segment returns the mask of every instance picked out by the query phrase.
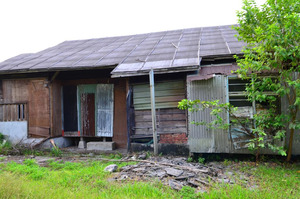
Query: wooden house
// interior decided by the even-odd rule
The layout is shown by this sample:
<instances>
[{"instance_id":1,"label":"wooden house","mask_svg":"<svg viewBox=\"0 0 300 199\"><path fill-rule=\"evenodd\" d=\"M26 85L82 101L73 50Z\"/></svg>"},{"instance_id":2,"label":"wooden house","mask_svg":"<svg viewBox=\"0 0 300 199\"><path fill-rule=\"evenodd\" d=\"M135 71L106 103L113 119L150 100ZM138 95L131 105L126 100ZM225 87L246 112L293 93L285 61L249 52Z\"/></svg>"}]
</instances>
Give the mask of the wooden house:
<instances>
[{"instance_id":1,"label":"wooden house","mask_svg":"<svg viewBox=\"0 0 300 199\"><path fill-rule=\"evenodd\" d=\"M240 141L244 140L237 133L234 141L227 131L208 129L202 126L189 125L189 121L196 119L211 120L209 112L191 113L177 109L178 101L185 98L209 100L216 99L223 101L237 101L231 95L231 89L239 80L230 79L231 71L237 68L233 56L241 54L241 50L245 44L234 36L238 33L229 26L216 26L168 31L125 36L71 41L67 41L39 52L31 54L24 54L8 59L0 64L0 132L6 135L15 143L57 137L89 141L114 142L117 148L129 148L137 143L141 143L151 145L152 133L149 81L148 73L152 68L155 74L156 110L156 115L159 144L167 150L184 150L194 153L249 153L244 149L240 149ZM296 138L294 154L300 153L299 147L297 148L300 138Z\"/></svg>"}]
</instances>

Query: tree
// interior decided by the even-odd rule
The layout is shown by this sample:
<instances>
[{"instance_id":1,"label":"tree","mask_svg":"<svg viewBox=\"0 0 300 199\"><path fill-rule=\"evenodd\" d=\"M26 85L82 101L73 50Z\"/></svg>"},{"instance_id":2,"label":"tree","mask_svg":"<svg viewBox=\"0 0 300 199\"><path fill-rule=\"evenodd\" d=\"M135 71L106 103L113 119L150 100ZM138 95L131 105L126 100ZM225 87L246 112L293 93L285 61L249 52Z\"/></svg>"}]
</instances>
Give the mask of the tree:
<instances>
[{"instance_id":1,"label":"tree","mask_svg":"<svg viewBox=\"0 0 300 199\"><path fill-rule=\"evenodd\" d=\"M271 127L276 127L277 131L275 136L279 137L286 133L282 126L288 124L289 136L287 155L287 161L290 161L292 150L293 138L296 131L300 129L300 122L297 116L300 106L300 12L300 4L299 0L267 0L265 4L259 8L253 0L245 0L243 10L237 13L239 26L235 27L239 34L238 38L246 42L247 46L243 51L244 55L242 58L237 58L237 62L240 69L236 72L244 79L250 78L252 80L247 89L247 93L250 99L263 103L268 103L269 109L268 113L258 113L254 116L258 127L254 131L266 131ZM277 96L287 102L287 109L279 114L276 110L276 97L273 95L267 95L266 91L276 93Z\"/></svg>"},{"instance_id":2,"label":"tree","mask_svg":"<svg viewBox=\"0 0 300 199\"><path fill-rule=\"evenodd\" d=\"M238 38L246 43L242 57L236 57L239 68L236 72L242 79L250 80L246 87L246 93L248 100L254 102L257 112L253 115L252 127L248 131L246 124L250 120L242 120L234 115L236 108L229 104L219 104L218 101L209 102L184 100L179 103L179 108L197 111L207 108L212 109L211 114L214 116L215 120L207 125L211 127L228 128L228 125L224 125L225 121L218 114L226 110L233 118L231 123L239 123L252 138L248 144L249 149L255 150L258 159L259 149L267 147L279 152L282 155L286 155L285 150L272 142L276 139L282 139L289 131L289 140L287 148L287 162L291 158L293 139L295 132L300 129L300 122L297 116L300 106L300 49L299 45L300 39L300 4L299 0L268 0L262 7L257 6L254 0L245 0L243 10L237 13L239 25L234 27L239 33ZM283 111L280 110L280 104L286 104L286 109ZM197 125L204 125L203 121L199 123L193 122Z\"/></svg>"}]
</instances>

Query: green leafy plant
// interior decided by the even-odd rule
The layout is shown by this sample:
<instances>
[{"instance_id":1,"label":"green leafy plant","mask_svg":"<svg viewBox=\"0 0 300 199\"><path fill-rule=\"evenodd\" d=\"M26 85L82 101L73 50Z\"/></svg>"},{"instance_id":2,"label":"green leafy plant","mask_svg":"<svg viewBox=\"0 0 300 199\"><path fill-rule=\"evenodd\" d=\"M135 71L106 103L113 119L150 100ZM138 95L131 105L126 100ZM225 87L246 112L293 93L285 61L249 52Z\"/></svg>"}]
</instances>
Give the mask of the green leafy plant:
<instances>
[{"instance_id":1,"label":"green leafy plant","mask_svg":"<svg viewBox=\"0 0 300 199\"><path fill-rule=\"evenodd\" d=\"M8 154L11 149L12 149L12 144L8 141L7 141L2 133L0 133L0 154Z\"/></svg>"},{"instance_id":2,"label":"green leafy plant","mask_svg":"<svg viewBox=\"0 0 300 199\"><path fill-rule=\"evenodd\" d=\"M205 158L201 157L198 158L198 163L203 164L204 164L205 160Z\"/></svg>"},{"instance_id":3,"label":"green leafy plant","mask_svg":"<svg viewBox=\"0 0 300 199\"><path fill-rule=\"evenodd\" d=\"M192 158L191 156L187 158L187 162L193 162L193 156Z\"/></svg>"},{"instance_id":4,"label":"green leafy plant","mask_svg":"<svg viewBox=\"0 0 300 199\"><path fill-rule=\"evenodd\" d=\"M52 149L51 147L50 155L54 156L55 157L61 157L62 155L62 151L57 147L53 147Z\"/></svg>"},{"instance_id":5,"label":"green leafy plant","mask_svg":"<svg viewBox=\"0 0 300 199\"><path fill-rule=\"evenodd\" d=\"M300 47L299 43L300 39L300 5L298 0L269 0L259 8L253 0L245 0L243 10L237 13L239 26L235 27L239 34L238 38L248 44L243 51L244 57L236 57L238 65L241 68L236 72L244 79L251 79L251 83L246 88L249 98L259 102L268 106L268 111L262 111L255 114L254 118L258 124L254 131L258 136L256 145L251 147L265 147L262 138L269 133L273 126L276 130L272 133L274 139L281 139L286 133L284 126L288 123L289 139L287 157L288 162L291 157L293 138L296 130L300 129L300 122L297 116L300 106ZM276 97L269 93L274 93L286 103L286 108L281 113L277 111L276 101ZM267 143L268 147L274 150L278 150L281 155L285 155L283 148Z\"/></svg>"}]
</instances>

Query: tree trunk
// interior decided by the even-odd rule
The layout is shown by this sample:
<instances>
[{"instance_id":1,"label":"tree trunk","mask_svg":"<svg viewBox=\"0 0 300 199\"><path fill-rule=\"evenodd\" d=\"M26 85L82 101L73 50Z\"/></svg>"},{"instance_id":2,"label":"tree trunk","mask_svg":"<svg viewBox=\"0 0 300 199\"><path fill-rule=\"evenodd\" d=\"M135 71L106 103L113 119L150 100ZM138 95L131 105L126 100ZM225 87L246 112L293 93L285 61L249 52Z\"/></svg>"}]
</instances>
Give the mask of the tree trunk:
<instances>
[{"instance_id":1,"label":"tree trunk","mask_svg":"<svg viewBox=\"0 0 300 199\"><path fill-rule=\"evenodd\" d=\"M288 152L286 160L288 163L290 161L292 153L293 139L295 129L291 129L290 132L289 142L288 147Z\"/></svg>"}]
</instances>

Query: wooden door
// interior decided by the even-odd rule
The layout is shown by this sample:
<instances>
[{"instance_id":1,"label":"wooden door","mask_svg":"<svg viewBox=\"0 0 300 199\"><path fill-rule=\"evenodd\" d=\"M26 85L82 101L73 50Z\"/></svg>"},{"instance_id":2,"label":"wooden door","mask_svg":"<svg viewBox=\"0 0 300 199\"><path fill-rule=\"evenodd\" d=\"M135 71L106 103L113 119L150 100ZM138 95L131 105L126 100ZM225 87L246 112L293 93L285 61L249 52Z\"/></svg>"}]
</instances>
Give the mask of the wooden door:
<instances>
[{"instance_id":1,"label":"wooden door","mask_svg":"<svg viewBox=\"0 0 300 199\"><path fill-rule=\"evenodd\" d=\"M82 93L81 96L81 105L82 129L83 132L82 133L83 136L95 136L95 94L93 93Z\"/></svg>"},{"instance_id":2,"label":"wooden door","mask_svg":"<svg viewBox=\"0 0 300 199\"><path fill-rule=\"evenodd\" d=\"M113 84L98 84L96 89L97 111L97 136L106 137L113 137L113 114L114 94L114 89Z\"/></svg>"}]
</instances>

